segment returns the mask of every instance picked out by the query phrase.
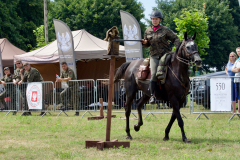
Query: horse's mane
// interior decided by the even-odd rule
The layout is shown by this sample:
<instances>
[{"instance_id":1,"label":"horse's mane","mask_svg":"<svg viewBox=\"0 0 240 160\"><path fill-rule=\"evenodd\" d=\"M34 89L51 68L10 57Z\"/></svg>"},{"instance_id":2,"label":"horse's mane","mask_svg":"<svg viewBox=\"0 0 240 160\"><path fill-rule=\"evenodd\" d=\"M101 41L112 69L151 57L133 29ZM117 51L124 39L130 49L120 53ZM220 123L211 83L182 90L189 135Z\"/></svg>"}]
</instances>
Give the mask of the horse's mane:
<instances>
[{"instance_id":1,"label":"horse's mane","mask_svg":"<svg viewBox=\"0 0 240 160\"><path fill-rule=\"evenodd\" d=\"M177 46L176 50L175 50L171 60L171 62L173 62L181 46L183 41L182 40L179 46Z\"/></svg>"}]
</instances>

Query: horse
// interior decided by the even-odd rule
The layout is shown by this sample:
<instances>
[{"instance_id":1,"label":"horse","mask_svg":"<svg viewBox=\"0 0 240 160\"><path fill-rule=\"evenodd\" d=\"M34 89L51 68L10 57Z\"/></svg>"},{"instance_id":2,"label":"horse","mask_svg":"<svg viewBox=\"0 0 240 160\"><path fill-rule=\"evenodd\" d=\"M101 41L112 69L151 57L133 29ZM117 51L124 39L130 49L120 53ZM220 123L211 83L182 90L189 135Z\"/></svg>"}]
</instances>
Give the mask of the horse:
<instances>
[{"instance_id":1,"label":"horse","mask_svg":"<svg viewBox=\"0 0 240 160\"><path fill-rule=\"evenodd\" d=\"M190 38L187 37L187 33L184 34L184 39L178 47L174 52L169 63L167 64L168 70L166 74L166 79L165 84L161 84L161 90L160 87L155 88L155 96L157 100L169 101L173 109L170 121L165 130L165 135L163 139L165 141L169 140L169 133L172 125L176 119L181 130L183 142L187 143L191 143L191 141L187 139L184 129L184 123L181 116L180 112L180 108L184 103L189 91L190 86L190 82L188 72L189 67L191 63L195 63L197 66L201 66L202 61L199 55L198 47L194 40L196 36L196 33ZM134 129L136 132L139 131L141 126L143 125L141 109L145 103L147 103L150 98L149 84L144 83L136 78L139 67L142 63L144 59L139 59L129 62L125 62L118 68L114 77L114 83L119 82L123 76L125 81L126 101L125 109L126 123L126 127L127 139L133 139L130 133L129 122L129 118L131 111L131 106L134 99L138 90L142 90L143 94L141 98L136 101L138 114L138 123L134 125Z\"/></svg>"}]
</instances>

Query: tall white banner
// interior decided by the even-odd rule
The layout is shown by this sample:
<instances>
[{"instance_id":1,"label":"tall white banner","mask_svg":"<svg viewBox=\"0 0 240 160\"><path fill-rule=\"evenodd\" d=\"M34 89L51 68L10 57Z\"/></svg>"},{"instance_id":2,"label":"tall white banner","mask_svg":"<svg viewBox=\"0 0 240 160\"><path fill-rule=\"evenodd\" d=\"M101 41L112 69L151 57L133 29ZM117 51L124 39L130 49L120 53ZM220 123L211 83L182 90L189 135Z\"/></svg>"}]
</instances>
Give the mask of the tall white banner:
<instances>
[{"instance_id":1,"label":"tall white banner","mask_svg":"<svg viewBox=\"0 0 240 160\"><path fill-rule=\"evenodd\" d=\"M62 21L57 19L53 19L55 30L58 46L59 61L60 65L60 69L62 72L61 63L62 62L66 62L71 69L73 69L76 76L77 78L76 67L75 58L74 47L74 43L72 33L69 27Z\"/></svg>"},{"instance_id":2,"label":"tall white banner","mask_svg":"<svg viewBox=\"0 0 240 160\"><path fill-rule=\"evenodd\" d=\"M211 97L210 95L211 103L211 111L231 111L231 79L229 78L214 78L210 79L210 89Z\"/></svg>"},{"instance_id":3,"label":"tall white banner","mask_svg":"<svg viewBox=\"0 0 240 160\"><path fill-rule=\"evenodd\" d=\"M133 16L129 13L124 11L120 11L121 19L122 23L123 37L124 40L141 40L141 29L139 24L135 17ZM142 50L142 46L141 42L133 41L124 41L124 42L126 61L132 61L138 59L143 58Z\"/></svg>"},{"instance_id":4,"label":"tall white banner","mask_svg":"<svg viewBox=\"0 0 240 160\"><path fill-rule=\"evenodd\" d=\"M4 74L3 73L2 59L2 55L1 46L0 44L0 79L2 79ZM1 83L0 85L0 92L1 94L4 90L4 87Z\"/></svg>"},{"instance_id":5,"label":"tall white banner","mask_svg":"<svg viewBox=\"0 0 240 160\"><path fill-rule=\"evenodd\" d=\"M26 95L29 108L30 109L42 109L42 104L43 106L42 99L42 83L40 82L31 82L33 83L28 83Z\"/></svg>"}]
</instances>

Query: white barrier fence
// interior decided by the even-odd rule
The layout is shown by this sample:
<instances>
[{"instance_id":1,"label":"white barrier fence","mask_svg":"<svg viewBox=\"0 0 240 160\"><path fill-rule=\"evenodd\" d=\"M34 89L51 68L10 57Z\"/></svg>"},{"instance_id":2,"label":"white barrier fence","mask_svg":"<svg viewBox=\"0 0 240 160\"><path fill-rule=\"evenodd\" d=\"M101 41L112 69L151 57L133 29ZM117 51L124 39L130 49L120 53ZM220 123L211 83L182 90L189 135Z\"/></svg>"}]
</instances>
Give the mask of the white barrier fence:
<instances>
[{"instance_id":1,"label":"white barrier fence","mask_svg":"<svg viewBox=\"0 0 240 160\"><path fill-rule=\"evenodd\" d=\"M236 114L240 119L240 117L239 113L233 113L231 105L231 96L235 90L234 85L233 87L234 83L230 81L232 77L206 77L202 78L200 77L196 77L192 79L191 88L190 100L191 102L192 114L198 114L197 119L202 115L203 115L208 119L209 119L206 114L229 114L233 116L228 120L231 120Z\"/></svg>"},{"instance_id":2,"label":"white barrier fence","mask_svg":"<svg viewBox=\"0 0 240 160\"><path fill-rule=\"evenodd\" d=\"M41 110L33 109L29 109L27 102L27 90L28 83L23 83L20 85L15 85L12 83L6 83L2 93L0 93L0 102L1 111L8 111L7 115L11 112L15 113L16 111L24 113L35 112L42 112L47 113L59 111L58 117L62 113L67 114L67 112L84 112L83 116L87 113L95 112L99 112L100 105L99 102L99 98L103 98L104 105L104 111L107 112L108 92L108 85L106 85L102 82L108 82L108 79L97 79L96 81L92 79L86 79L80 80L71 81L67 83L57 82L41 82L42 86L42 106ZM184 117L184 114L198 114L197 120L202 114L207 118L208 118L206 114L230 114L232 115L231 119L236 115L240 117L238 113L232 113L232 111L223 111L225 110L217 111L211 111L211 91L210 78L193 78L190 91L192 92L186 97L186 102L181 109L181 113ZM124 113L125 111L124 106L125 108L126 97L124 85L124 80L120 80L118 83L114 84L113 101L113 112L120 112ZM151 114L154 116L155 113L159 113L168 114L172 113L172 108L169 102L157 101L157 105L151 105L147 103L143 106L142 111L144 113ZM142 91L139 90L136 94L136 97L133 102L132 107L132 112L133 114L137 113L136 107L136 103L138 99L142 96ZM223 91L228 88L220 85L226 85L228 83L218 82L217 81L218 85L214 85L216 89L220 84L219 90L221 86ZM219 77L214 79L221 79ZM228 79L227 76L223 78Z\"/></svg>"}]
</instances>

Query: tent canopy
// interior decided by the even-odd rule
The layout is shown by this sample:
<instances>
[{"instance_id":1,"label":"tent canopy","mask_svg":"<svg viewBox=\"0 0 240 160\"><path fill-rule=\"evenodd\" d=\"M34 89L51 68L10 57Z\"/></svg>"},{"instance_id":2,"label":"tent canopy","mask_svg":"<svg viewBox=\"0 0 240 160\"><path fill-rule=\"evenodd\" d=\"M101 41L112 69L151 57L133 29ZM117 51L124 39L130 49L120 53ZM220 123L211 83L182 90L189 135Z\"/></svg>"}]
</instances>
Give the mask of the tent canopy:
<instances>
[{"instance_id":1,"label":"tent canopy","mask_svg":"<svg viewBox=\"0 0 240 160\"><path fill-rule=\"evenodd\" d=\"M85 30L83 28L82 30L72 31L73 38L74 44L75 58L76 60L87 59L100 59L109 58L105 56L103 56L107 54L108 44L108 42L100 39L92 35ZM49 44L43 47L33 51L20 55L15 55L14 58L14 62L18 59L22 60L22 62L28 62L33 64L42 63L52 63L59 62L58 50L57 39ZM125 57L125 47L120 45L119 50L119 56Z\"/></svg>"},{"instance_id":2,"label":"tent canopy","mask_svg":"<svg viewBox=\"0 0 240 160\"><path fill-rule=\"evenodd\" d=\"M0 40L1 52L3 67L7 66L9 67L13 67L14 65L13 60L13 56L15 55L19 55L25 53L26 53L26 52L18 48L9 42L8 39L4 38L3 38L1 39Z\"/></svg>"}]
</instances>

